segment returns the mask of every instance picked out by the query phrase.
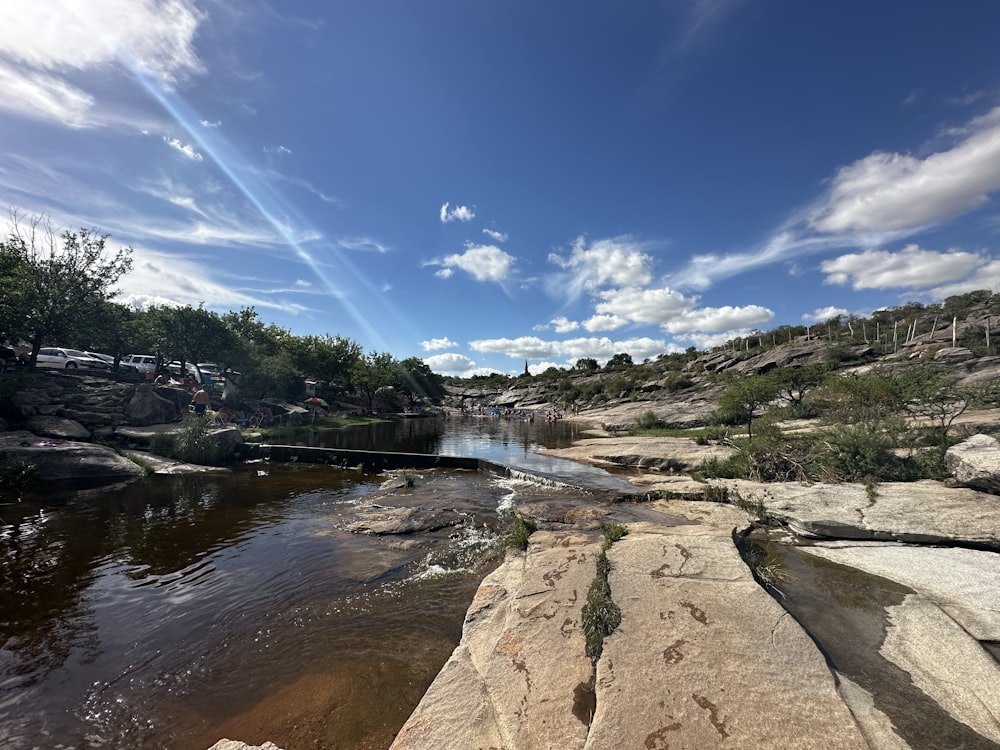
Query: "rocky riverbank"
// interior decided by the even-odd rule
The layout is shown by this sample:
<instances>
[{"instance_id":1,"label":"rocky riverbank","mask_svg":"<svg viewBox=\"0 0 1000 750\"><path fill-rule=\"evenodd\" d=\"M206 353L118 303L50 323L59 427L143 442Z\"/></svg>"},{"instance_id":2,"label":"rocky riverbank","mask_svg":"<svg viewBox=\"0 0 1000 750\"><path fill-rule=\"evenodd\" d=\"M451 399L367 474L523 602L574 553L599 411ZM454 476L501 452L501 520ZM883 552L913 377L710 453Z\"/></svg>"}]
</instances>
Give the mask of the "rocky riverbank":
<instances>
[{"instance_id":1,"label":"rocky riverbank","mask_svg":"<svg viewBox=\"0 0 1000 750\"><path fill-rule=\"evenodd\" d=\"M988 649L1000 639L1000 605L994 584L1000 569L1000 498L977 490L934 482L880 485L874 493L860 485L814 485L725 482L731 504L673 499L596 506L570 515L525 503L517 511L540 524L525 552L510 552L502 565L483 582L465 621L462 641L392 746L394 750L488 747L509 748L880 748L996 747L1000 740L1000 668ZM765 570L752 536L772 537L814 558L854 571L851 588L819 592L820 599L847 601L818 619L833 625L808 631L783 605L781 571ZM554 454L604 465L664 467L643 475L639 487L674 495L684 468L697 459L697 446L670 438L590 440ZM601 548L601 524L623 523L629 534L608 549L608 584L622 618L595 661L586 656L583 609ZM999 459L1000 447L990 438L957 451L981 467ZM891 586L894 599L865 598L859 580L878 591ZM698 484L686 477L683 495ZM816 643L835 638L828 652Z\"/></svg>"}]
</instances>

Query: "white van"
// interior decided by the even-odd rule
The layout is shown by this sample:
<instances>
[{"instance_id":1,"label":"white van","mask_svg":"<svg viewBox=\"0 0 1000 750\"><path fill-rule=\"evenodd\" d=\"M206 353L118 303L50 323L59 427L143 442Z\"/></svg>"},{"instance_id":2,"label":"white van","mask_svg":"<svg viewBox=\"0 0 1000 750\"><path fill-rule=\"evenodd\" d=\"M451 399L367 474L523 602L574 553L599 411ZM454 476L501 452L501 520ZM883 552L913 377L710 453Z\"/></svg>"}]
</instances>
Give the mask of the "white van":
<instances>
[{"instance_id":1,"label":"white van","mask_svg":"<svg viewBox=\"0 0 1000 750\"><path fill-rule=\"evenodd\" d=\"M155 373L157 368L157 360L155 356L151 355L130 354L122 358L121 363L129 366L141 373Z\"/></svg>"}]
</instances>

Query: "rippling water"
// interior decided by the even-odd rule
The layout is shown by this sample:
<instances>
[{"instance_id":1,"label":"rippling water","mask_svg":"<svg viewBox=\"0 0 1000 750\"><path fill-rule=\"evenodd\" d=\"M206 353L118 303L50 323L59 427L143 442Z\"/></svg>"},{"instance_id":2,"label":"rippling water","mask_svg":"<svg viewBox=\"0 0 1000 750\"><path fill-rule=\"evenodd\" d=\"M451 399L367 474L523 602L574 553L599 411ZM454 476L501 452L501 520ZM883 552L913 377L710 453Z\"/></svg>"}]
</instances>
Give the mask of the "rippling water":
<instances>
[{"instance_id":1,"label":"rippling water","mask_svg":"<svg viewBox=\"0 0 1000 750\"><path fill-rule=\"evenodd\" d=\"M269 739L286 748L386 748L458 641L463 615L482 576L496 560L497 508L515 492L510 483L467 472L438 472L419 479L407 502L457 509L465 521L459 527L404 539L369 537L340 530L384 479L317 466L272 466L262 463L240 466L229 476L151 477L116 488L56 492L47 487L46 496L0 507L0 747L11 750L46 748L206 748L223 735L259 743ZM463 455L490 453L457 437ZM435 432L403 424L406 439ZM505 449L526 450L521 443L507 439Z\"/></svg>"}]
</instances>

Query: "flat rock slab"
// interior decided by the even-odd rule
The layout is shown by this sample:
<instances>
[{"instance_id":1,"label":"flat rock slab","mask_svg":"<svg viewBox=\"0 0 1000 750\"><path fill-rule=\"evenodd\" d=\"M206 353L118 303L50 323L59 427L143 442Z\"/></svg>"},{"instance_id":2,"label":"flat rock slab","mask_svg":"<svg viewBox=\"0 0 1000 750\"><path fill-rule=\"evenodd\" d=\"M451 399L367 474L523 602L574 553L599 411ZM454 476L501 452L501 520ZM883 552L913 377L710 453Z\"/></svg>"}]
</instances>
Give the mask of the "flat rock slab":
<instances>
[{"instance_id":1,"label":"flat rock slab","mask_svg":"<svg viewBox=\"0 0 1000 750\"><path fill-rule=\"evenodd\" d=\"M364 516L357 520L344 524L343 530L353 533L380 535L396 535L432 531L462 524L467 519L461 514L452 510L430 509L417 506L392 508L378 507L359 508L358 512Z\"/></svg>"},{"instance_id":2,"label":"flat rock slab","mask_svg":"<svg viewBox=\"0 0 1000 750\"><path fill-rule=\"evenodd\" d=\"M145 470L105 445L45 438L26 431L0 432L0 466L25 463L34 465L38 479L45 481L71 479L137 477L144 474Z\"/></svg>"},{"instance_id":3,"label":"flat rock slab","mask_svg":"<svg viewBox=\"0 0 1000 750\"><path fill-rule=\"evenodd\" d=\"M979 545L1000 551L1000 497L966 488L949 488L933 480L904 483L877 484L875 497L870 498L864 486L856 484L755 483L743 480L725 480L719 482L746 500L762 502L767 514L786 523L796 532L833 539L882 540L930 544L958 543Z\"/></svg>"},{"instance_id":4,"label":"flat rock slab","mask_svg":"<svg viewBox=\"0 0 1000 750\"><path fill-rule=\"evenodd\" d=\"M667 472L684 472L693 470L708 460L715 458L724 459L732 455L734 449L719 445L698 445L692 438L660 437L611 437L607 438L590 438L577 441L569 448L539 450L538 453L604 466L608 465L634 467Z\"/></svg>"},{"instance_id":5,"label":"flat rock slab","mask_svg":"<svg viewBox=\"0 0 1000 750\"><path fill-rule=\"evenodd\" d=\"M172 475L213 473L218 474L231 474L233 470L223 467L209 466L187 463L141 451L126 451L125 456L134 458L135 461L149 466L154 474Z\"/></svg>"},{"instance_id":6,"label":"flat rock slab","mask_svg":"<svg viewBox=\"0 0 1000 750\"><path fill-rule=\"evenodd\" d=\"M584 747L590 718L588 697L592 666L585 654L585 641L581 625L581 609L596 569L595 562L601 539L599 533L539 532L532 535L526 554L510 552L504 563L483 581L468 612L464 626L462 640L392 744L392 750L464 750L484 748L573 750Z\"/></svg>"},{"instance_id":7,"label":"flat rock slab","mask_svg":"<svg viewBox=\"0 0 1000 750\"><path fill-rule=\"evenodd\" d=\"M972 637L981 641L1000 641L1000 571L1000 555L987 551L954 548L928 547L876 542L823 542L798 548L801 553L818 557L900 583L936 604L964 628Z\"/></svg>"},{"instance_id":8,"label":"flat rock slab","mask_svg":"<svg viewBox=\"0 0 1000 750\"><path fill-rule=\"evenodd\" d=\"M608 552L613 567L609 579L613 597L623 613L621 625L606 641L597 667L596 712L585 748L775 748L860 750L869 747L836 689L834 678L817 647L792 617L756 584L732 543L731 530L746 524L746 515L732 507L676 501L662 505L671 514L688 512L702 523L664 528L652 523L630 525L629 533Z\"/></svg>"}]
</instances>

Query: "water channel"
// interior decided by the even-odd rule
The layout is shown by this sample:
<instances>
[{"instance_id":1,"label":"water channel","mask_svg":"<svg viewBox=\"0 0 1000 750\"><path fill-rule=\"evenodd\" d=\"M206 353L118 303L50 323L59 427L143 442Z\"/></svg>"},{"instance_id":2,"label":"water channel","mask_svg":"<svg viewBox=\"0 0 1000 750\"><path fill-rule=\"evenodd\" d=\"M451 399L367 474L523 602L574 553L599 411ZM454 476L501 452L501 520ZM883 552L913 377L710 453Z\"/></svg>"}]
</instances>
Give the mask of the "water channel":
<instances>
[{"instance_id":1,"label":"water channel","mask_svg":"<svg viewBox=\"0 0 1000 750\"><path fill-rule=\"evenodd\" d=\"M224 735L257 743L270 739L285 748L386 748L460 638L462 619L481 577L498 561L498 511L516 494L536 491L535 485L462 471L436 472L417 483L418 501L458 510L466 520L459 526L405 540L351 534L340 529L386 478L326 467L256 462L219 476L150 477L116 487L46 489L45 495L0 506L0 746L8 750L46 748L206 748ZM535 455L537 447L564 447L580 436L574 425L471 419L445 421L428 417L318 435L316 444L349 448L477 456L586 483L622 482L592 468Z\"/></svg>"}]
</instances>

